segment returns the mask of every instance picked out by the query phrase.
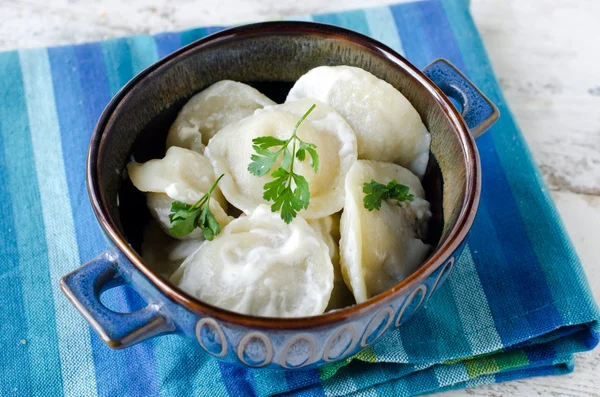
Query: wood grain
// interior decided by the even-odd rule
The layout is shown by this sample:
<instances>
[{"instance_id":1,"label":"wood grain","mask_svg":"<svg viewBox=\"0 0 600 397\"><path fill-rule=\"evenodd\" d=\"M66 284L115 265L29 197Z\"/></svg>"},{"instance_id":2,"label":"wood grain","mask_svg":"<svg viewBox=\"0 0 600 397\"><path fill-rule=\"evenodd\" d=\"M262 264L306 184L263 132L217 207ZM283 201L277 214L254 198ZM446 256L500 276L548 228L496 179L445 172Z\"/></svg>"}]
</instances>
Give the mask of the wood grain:
<instances>
[{"instance_id":1,"label":"wood grain","mask_svg":"<svg viewBox=\"0 0 600 397\"><path fill-rule=\"evenodd\" d=\"M600 300L600 243L600 69L600 0L471 0L472 11L508 101L547 183L583 263L596 298ZM389 0L304 0L300 2L293 0L182 0L176 3L168 0L98 0L92 3L80 0L0 0L0 50L85 42L126 35L185 29L203 25L228 24L280 18L288 16L380 5L394 2ZM590 353L578 355L575 373L566 376L531 379L464 390L447 392L445 396L575 396L600 397L600 349Z\"/></svg>"},{"instance_id":2,"label":"wood grain","mask_svg":"<svg viewBox=\"0 0 600 397\"><path fill-rule=\"evenodd\" d=\"M500 83L551 189L599 196L600 192L600 69L599 60L600 30L597 26L600 13L600 2L593 0L572 2L556 1L503 1L475 0L472 7L474 15L484 39L494 66L498 71Z\"/></svg>"}]
</instances>

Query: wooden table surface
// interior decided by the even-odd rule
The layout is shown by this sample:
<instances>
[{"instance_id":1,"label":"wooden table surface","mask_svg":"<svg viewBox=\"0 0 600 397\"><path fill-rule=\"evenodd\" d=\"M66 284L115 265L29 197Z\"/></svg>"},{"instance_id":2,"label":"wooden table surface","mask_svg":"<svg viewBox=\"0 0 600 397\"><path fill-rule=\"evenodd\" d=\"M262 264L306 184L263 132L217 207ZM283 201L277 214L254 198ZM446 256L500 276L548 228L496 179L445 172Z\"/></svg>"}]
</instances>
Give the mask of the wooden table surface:
<instances>
[{"instance_id":1,"label":"wooden table surface","mask_svg":"<svg viewBox=\"0 0 600 397\"><path fill-rule=\"evenodd\" d=\"M472 11L510 106L530 146L583 263L596 299L600 299L600 145L600 0L471 0ZM110 37L184 29L203 25L228 24L280 18L287 16L380 5L394 2L389 0L335 0L327 2L320 0L184 0L175 4L168 0L97 0L91 4L78 0L0 0L0 50L94 41ZM590 353L577 355L577 364L574 374L558 377L538 378L444 393L453 397L466 395L491 397L506 396L600 396L600 348Z\"/></svg>"}]
</instances>

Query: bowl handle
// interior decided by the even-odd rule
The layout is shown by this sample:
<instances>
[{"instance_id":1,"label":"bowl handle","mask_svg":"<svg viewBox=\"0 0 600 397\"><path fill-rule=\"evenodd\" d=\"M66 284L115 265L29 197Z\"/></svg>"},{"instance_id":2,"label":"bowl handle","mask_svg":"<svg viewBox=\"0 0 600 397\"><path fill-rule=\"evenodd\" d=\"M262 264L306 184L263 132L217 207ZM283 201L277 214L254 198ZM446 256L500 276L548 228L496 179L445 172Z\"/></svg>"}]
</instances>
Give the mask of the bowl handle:
<instances>
[{"instance_id":1,"label":"bowl handle","mask_svg":"<svg viewBox=\"0 0 600 397\"><path fill-rule=\"evenodd\" d=\"M175 328L172 322L160 309L160 305L150 303L143 309L129 313L117 313L107 308L100 300L100 294L109 289L121 285L131 285L130 279L117 260L117 255L111 251L107 251L65 276L60 281L61 289L106 344L112 348L117 349L124 348L159 334L173 332Z\"/></svg>"},{"instance_id":2,"label":"bowl handle","mask_svg":"<svg viewBox=\"0 0 600 397\"><path fill-rule=\"evenodd\" d=\"M444 59L437 59L423 69L423 71L446 95L459 103L462 109L459 109L473 136L476 138L482 134L493 125L499 116L499 112L496 106L471 82L454 66Z\"/></svg>"}]
</instances>

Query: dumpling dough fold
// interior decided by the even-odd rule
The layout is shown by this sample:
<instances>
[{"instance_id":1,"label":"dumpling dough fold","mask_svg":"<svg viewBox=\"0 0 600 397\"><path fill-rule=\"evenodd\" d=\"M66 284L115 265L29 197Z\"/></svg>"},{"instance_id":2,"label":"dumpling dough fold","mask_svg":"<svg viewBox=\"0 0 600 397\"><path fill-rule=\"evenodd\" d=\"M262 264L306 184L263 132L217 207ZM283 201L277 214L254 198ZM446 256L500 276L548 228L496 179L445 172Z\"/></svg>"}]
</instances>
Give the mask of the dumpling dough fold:
<instances>
[{"instance_id":1,"label":"dumpling dough fold","mask_svg":"<svg viewBox=\"0 0 600 397\"><path fill-rule=\"evenodd\" d=\"M420 177L424 175L429 158L430 136L417 111L403 94L387 82L360 68L348 66L321 66L310 70L295 83L289 93L286 101L295 101L301 98L314 98L328 104L340 113L353 128L357 136L359 159L369 159L395 163L410 169Z\"/></svg>"},{"instance_id":2,"label":"dumpling dough fold","mask_svg":"<svg viewBox=\"0 0 600 397\"><path fill-rule=\"evenodd\" d=\"M223 80L214 84L195 95L184 105L170 129L167 138L166 147L176 146L190 149L202 154L209 140L221 129L227 125L251 115L255 110L267 106L276 105L273 101L249 85L229 80Z\"/></svg>"},{"instance_id":3,"label":"dumpling dough fold","mask_svg":"<svg viewBox=\"0 0 600 397\"><path fill-rule=\"evenodd\" d=\"M341 230L340 252L342 273L347 285L352 291L357 303L361 303L374 296L392 287L414 272L422 263L428 254L430 246L422 241L427 231L427 223L431 216L429 201L425 200L424 190L418 178L408 170L396 164L379 162L370 160L358 160L346 175L346 198L340 226ZM415 199L411 202L405 201L399 206L395 200L383 201L380 210L369 211L364 207L363 200L365 195L362 191L364 183L369 183L372 179L384 185L393 180L409 187Z\"/></svg>"},{"instance_id":4,"label":"dumpling dough fold","mask_svg":"<svg viewBox=\"0 0 600 397\"><path fill-rule=\"evenodd\" d=\"M327 306L326 311L339 309L350 306L354 303L354 298L351 291L347 287L343 278L340 266L339 244L340 238L340 212L333 215L317 219L307 221L310 226L314 229L317 234L326 244L329 250L329 254L333 265L334 275L334 284L330 300Z\"/></svg>"},{"instance_id":5,"label":"dumpling dough fold","mask_svg":"<svg viewBox=\"0 0 600 397\"><path fill-rule=\"evenodd\" d=\"M357 158L356 135L346 121L331 107L311 98L257 110L253 115L235 123L229 125L217 133L209 143L205 153L213 165L216 174L226 174L220 183L221 190L229 202L248 215L260 204L269 204L263 197L265 183L273 180L271 174L280 166L282 155L267 175L260 177L250 174L248 166L254 153L252 139L263 136L271 136L284 140L289 139L299 118L315 103L316 107L298 129L297 134L303 141L315 144L319 157L319 168L317 173L310 167L310 155L304 161L294 160L294 172L303 175L309 184L310 194L310 203L308 209L299 211L298 215L307 219L315 219L336 213L342 209L344 201L344 177ZM270 150L280 149L275 147Z\"/></svg>"},{"instance_id":6,"label":"dumpling dough fold","mask_svg":"<svg viewBox=\"0 0 600 397\"><path fill-rule=\"evenodd\" d=\"M142 192L146 192L147 204L152 215L160 224L165 232L170 235L169 231L171 224L169 216L172 201L178 201L191 205L196 203L210 188L216 180L210 161L202 155L194 151L178 147L172 147L167 150L165 157L161 159L154 159L144 163L131 162L127 167L129 177L136 188ZM212 192L210 203L210 208L221 227L229 223L233 218L226 214L227 203L218 186ZM183 239L193 239L202 238L202 231L197 228L186 236L176 238Z\"/></svg>"},{"instance_id":7,"label":"dumpling dough fold","mask_svg":"<svg viewBox=\"0 0 600 397\"><path fill-rule=\"evenodd\" d=\"M326 308L333 286L333 269L327 246L303 218L297 217L288 225L266 205L261 205L249 216L242 216L226 226L218 237L211 241L204 242L199 249L186 259L171 280L187 293L207 303L221 308L248 315L271 317L300 317L321 314Z\"/></svg>"}]
</instances>

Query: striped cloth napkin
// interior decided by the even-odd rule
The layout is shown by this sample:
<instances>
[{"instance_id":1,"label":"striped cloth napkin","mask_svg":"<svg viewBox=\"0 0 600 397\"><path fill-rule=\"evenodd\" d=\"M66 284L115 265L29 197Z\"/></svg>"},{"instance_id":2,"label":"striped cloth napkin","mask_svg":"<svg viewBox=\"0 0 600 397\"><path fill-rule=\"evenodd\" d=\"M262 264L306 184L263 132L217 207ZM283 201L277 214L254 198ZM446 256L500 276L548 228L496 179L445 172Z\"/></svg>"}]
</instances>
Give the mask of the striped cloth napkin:
<instances>
[{"instance_id":1,"label":"striped cloth napkin","mask_svg":"<svg viewBox=\"0 0 600 397\"><path fill-rule=\"evenodd\" d=\"M526 145L508 109L470 15L467 0L427 0L386 7L299 18L344 26L381 40L421 68L437 57L447 58L468 75L500 108L501 120L477 142L483 166L483 188L479 211L464 253L445 284L419 313L376 345L341 364L316 370L292 372L250 369L220 363L201 352L195 341L173 336L159 337L118 352L108 349L92 331L59 290L58 278L103 251L105 243L89 204L85 185L84 164L91 131L105 105L123 84L148 65L176 49L221 28L203 28L177 33L133 37L82 45L0 53L0 315L0 396L191 396L266 396L285 393L312 396L365 395L404 396L541 375L563 374L573 370L573 353L592 349L598 342L598 313L581 266ZM138 298L128 290L119 290L108 299L114 310L128 311L142 306Z\"/></svg>"}]
</instances>

